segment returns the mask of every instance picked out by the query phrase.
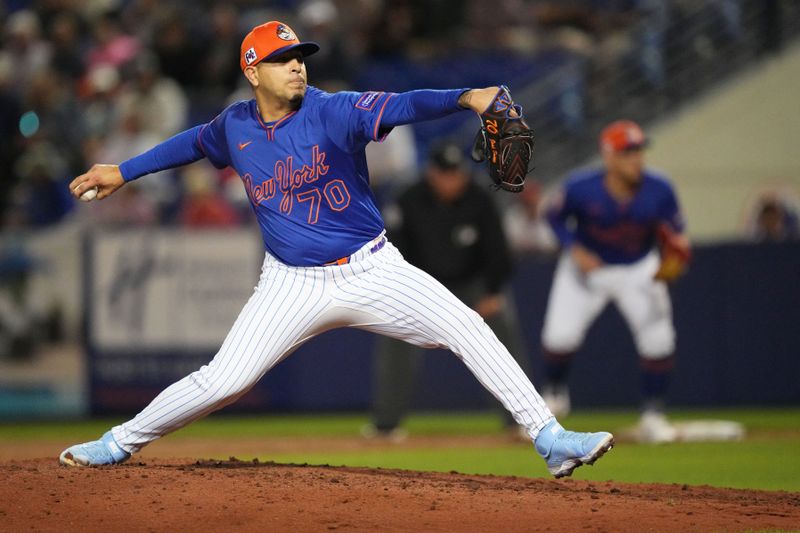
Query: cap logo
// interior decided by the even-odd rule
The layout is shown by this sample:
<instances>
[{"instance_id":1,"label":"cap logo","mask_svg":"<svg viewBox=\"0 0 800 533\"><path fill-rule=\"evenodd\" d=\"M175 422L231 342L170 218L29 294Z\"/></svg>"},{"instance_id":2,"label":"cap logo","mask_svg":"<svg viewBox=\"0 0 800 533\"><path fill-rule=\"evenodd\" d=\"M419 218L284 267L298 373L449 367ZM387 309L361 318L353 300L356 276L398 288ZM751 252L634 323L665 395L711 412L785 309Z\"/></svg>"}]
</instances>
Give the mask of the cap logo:
<instances>
[{"instance_id":1,"label":"cap logo","mask_svg":"<svg viewBox=\"0 0 800 533\"><path fill-rule=\"evenodd\" d=\"M276 29L276 33L279 38L286 41L292 41L297 39L293 32L287 25L279 24Z\"/></svg>"},{"instance_id":2,"label":"cap logo","mask_svg":"<svg viewBox=\"0 0 800 533\"><path fill-rule=\"evenodd\" d=\"M632 127L627 129L627 133L628 141L632 143L642 143L644 139L641 130Z\"/></svg>"},{"instance_id":3,"label":"cap logo","mask_svg":"<svg viewBox=\"0 0 800 533\"><path fill-rule=\"evenodd\" d=\"M244 58L247 65L251 65L257 59L257 55L254 48L252 47L245 52Z\"/></svg>"}]
</instances>

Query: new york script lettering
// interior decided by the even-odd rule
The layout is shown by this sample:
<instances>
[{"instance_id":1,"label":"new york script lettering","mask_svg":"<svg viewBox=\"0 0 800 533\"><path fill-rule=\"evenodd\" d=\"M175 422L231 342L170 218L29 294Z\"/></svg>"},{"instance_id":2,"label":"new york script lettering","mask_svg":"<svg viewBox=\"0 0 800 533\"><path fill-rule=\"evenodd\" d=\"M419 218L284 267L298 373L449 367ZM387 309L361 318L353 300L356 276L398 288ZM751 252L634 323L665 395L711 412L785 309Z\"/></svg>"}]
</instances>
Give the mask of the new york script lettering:
<instances>
[{"instance_id":1,"label":"new york script lettering","mask_svg":"<svg viewBox=\"0 0 800 533\"><path fill-rule=\"evenodd\" d=\"M275 163L273 175L256 185L251 174L245 174L242 178L249 199L256 206L275 198L280 190L281 195L278 207L280 212L288 216L291 214L296 202L308 203L307 223L312 224L318 223L321 205L327 205L330 212L339 212L349 207L351 196L343 179L328 180L324 187L318 184L311 185L321 177L327 175L330 167L326 163L326 153L320 150L318 145L314 145L311 151L310 165L304 163L300 168L295 169L294 155Z\"/></svg>"}]
</instances>

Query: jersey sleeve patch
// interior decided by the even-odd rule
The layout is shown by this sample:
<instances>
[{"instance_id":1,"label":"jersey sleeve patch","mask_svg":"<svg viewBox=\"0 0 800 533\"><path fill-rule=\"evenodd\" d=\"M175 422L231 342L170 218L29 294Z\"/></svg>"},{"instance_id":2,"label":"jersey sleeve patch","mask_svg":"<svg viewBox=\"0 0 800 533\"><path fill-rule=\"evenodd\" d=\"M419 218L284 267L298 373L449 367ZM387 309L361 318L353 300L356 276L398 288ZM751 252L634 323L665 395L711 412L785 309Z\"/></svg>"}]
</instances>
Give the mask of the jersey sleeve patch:
<instances>
[{"instance_id":1,"label":"jersey sleeve patch","mask_svg":"<svg viewBox=\"0 0 800 533\"><path fill-rule=\"evenodd\" d=\"M324 105L320 109L320 118L329 137L338 147L347 152L352 153L363 148L370 141L380 140L385 132L381 131L380 124L382 114L387 102L393 94L380 91L359 92L343 91L331 95L324 101Z\"/></svg>"},{"instance_id":2,"label":"jersey sleeve patch","mask_svg":"<svg viewBox=\"0 0 800 533\"><path fill-rule=\"evenodd\" d=\"M380 98L384 93L382 92L370 91L362 94L355 104L356 108L366 111L372 111Z\"/></svg>"}]
</instances>

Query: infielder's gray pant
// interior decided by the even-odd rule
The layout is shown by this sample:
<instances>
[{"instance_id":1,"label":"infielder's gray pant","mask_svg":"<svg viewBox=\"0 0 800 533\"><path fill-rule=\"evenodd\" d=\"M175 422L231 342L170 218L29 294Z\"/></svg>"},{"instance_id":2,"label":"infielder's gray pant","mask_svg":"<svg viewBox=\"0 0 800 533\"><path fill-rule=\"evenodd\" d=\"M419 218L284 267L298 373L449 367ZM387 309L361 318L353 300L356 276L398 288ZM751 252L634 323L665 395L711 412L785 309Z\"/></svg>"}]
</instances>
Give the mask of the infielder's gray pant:
<instances>
[{"instance_id":1,"label":"infielder's gray pant","mask_svg":"<svg viewBox=\"0 0 800 533\"><path fill-rule=\"evenodd\" d=\"M642 358L650 360L660 360L671 356L675 350L675 332L672 322L672 311L670 297L665 283L652 279L659 266L659 254L652 252L635 263L622 265L605 265L587 275L582 273L569 253L563 253L558 263L549 297L542 335L542 343L545 349L554 353L568 353L576 351L583 343L587 330L610 300L615 303L632 331L637 350Z\"/></svg>"},{"instance_id":2,"label":"infielder's gray pant","mask_svg":"<svg viewBox=\"0 0 800 533\"><path fill-rule=\"evenodd\" d=\"M377 340L374 364L372 424L379 430L389 430L398 427L411 406L416 381L423 359L424 351L413 345L403 341L387 337L381 337ZM522 348L523 344L519 331L513 299L508 294L503 310L496 315L485 319L486 323L496 335L498 339L509 351L526 374L529 374L530 362ZM477 281L448 287L456 297L472 309L486 293L483 282ZM503 424L508 427L516 423L508 411L502 409Z\"/></svg>"}]
</instances>

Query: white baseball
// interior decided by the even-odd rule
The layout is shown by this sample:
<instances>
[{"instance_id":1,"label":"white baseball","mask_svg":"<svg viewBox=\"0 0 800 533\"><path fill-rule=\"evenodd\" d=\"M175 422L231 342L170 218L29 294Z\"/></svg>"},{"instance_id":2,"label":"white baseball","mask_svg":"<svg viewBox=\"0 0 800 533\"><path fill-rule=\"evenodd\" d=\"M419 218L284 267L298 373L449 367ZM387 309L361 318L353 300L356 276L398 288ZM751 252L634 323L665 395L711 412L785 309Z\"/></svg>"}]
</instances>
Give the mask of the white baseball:
<instances>
[{"instance_id":1,"label":"white baseball","mask_svg":"<svg viewBox=\"0 0 800 533\"><path fill-rule=\"evenodd\" d=\"M86 191L82 194L81 193L80 199L87 202L91 201L96 198L98 191L98 187L96 186Z\"/></svg>"}]
</instances>

